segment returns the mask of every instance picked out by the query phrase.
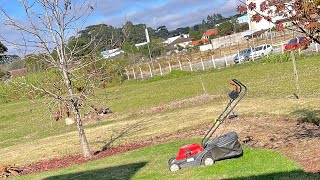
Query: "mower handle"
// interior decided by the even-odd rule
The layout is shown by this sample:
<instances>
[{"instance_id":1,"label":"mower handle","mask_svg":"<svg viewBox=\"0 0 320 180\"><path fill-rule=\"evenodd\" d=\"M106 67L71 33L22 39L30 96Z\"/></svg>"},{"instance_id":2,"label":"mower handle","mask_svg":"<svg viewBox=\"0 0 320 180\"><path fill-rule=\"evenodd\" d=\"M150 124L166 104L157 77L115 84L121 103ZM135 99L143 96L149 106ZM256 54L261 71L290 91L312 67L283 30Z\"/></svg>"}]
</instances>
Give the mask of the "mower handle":
<instances>
[{"instance_id":1,"label":"mower handle","mask_svg":"<svg viewBox=\"0 0 320 180\"><path fill-rule=\"evenodd\" d=\"M244 94L244 96L247 92L247 87L242 83L236 79L232 79L233 84L234 82L239 88L240 86L240 90L239 92L240 94L242 90L242 86L243 87L245 91Z\"/></svg>"},{"instance_id":2,"label":"mower handle","mask_svg":"<svg viewBox=\"0 0 320 180\"><path fill-rule=\"evenodd\" d=\"M238 93L238 89L240 87L235 84L236 83L231 82L230 81L230 85L235 86L235 89Z\"/></svg>"},{"instance_id":3,"label":"mower handle","mask_svg":"<svg viewBox=\"0 0 320 180\"><path fill-rule=\"evenodd\" d=\"M236 86L236 90L238 94L239 95L234 98L230 98L229 102L223 112L222 112L214 123L206 134L202 140L201 145L205 148L207 142L209 141L213 134L219 127L229 115L237 105L243 98L247 93L247 87L242 83L236 79L232 79L231 85ZM237 87L240 88L238 92L237 90L238 90ZM243 90L244 88L244 92L242 93L241 93Z\"/></svg>"}]
</instances>

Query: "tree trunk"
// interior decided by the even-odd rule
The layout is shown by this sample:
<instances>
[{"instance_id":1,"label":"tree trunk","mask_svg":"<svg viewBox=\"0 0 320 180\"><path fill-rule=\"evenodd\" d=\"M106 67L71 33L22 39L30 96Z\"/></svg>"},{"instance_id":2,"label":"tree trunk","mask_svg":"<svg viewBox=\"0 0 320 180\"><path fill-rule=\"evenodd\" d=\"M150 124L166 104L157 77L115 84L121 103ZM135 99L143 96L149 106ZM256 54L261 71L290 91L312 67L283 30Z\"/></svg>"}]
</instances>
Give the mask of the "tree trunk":
<instances>
[{"instance_id":1,"label":"tree trunk","mask_svg":"<svg viewBox=\"0 0 320 180\"><path fill-rule=\"evenodd\" d=\"M91 157L90 149L85 133L80 115L78 107L78 103L75 101L73 93L71 81L65 68L61 68L63 69L63 75L68 91L70 100L72 104L72 109L73 107L74 114L77 124L77 128L79 133L80 143L82 147L83 155L86 159L87 158Z\"/></svg>"},{"instance_id":2,"label":"tree trunk","mask_svg":"<svg viewBox=\"0 0 320 180\"><path fill-rule=\"evenodd\" d=\"M79 112L77 103L72 101L74 113L77 124L78 132L79 132L80 142L82 147L83 155L86 159L87 158L91 157L90 149L85 133L82 123L82 121L80 117L80 113Z\"/></svg>"},{"instance_id":3,"label":"tree trunk","mask_svg":"<svg viewBox=\"0 0 320 180\"><path fill-rule=\"evenodd\" d=\"M298 95L297 93L297 98L300 99L301 97L301 92L299 84L299 80L297 68L296 63L295 56L293 51L291 51L291 56L293 64L293 68L296 81L296 87L297 91Z\"/></svg>"}]
</instances>

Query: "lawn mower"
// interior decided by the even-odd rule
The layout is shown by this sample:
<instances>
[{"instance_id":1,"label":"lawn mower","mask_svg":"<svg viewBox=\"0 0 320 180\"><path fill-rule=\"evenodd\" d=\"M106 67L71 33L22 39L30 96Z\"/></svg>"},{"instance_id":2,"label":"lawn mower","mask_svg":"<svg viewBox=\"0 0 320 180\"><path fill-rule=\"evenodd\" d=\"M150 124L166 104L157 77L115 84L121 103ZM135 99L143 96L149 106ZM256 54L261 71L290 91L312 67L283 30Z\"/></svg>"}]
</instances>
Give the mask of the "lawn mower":
<instances>
[{"instance_id":1,"label":"lawn mower","mask_svg":"<svg viewBox=\"0 0 320 180\"><path fill-rule=\"evenodd\" d=\"M168 162L170 171L176 171L182 168L192 167L202 165L213 165L216 161L220 160L233 158L237 157L242 156L243 153L241 145L238 139L237 133L233 131L216 138L211 139L212 136L219 127L227 118L231 119L237 117L238 115L234 113L234 109L241 100L246 94L247 90L246 86L236 79L232 79L231 85L236 88L229 93L229 102L224 110L214 122L212 126L206 134L202 140L201 145L196 143L187 145L180 147L179 151L175 158L171 158Z\"/></svg>"}]
</instances>

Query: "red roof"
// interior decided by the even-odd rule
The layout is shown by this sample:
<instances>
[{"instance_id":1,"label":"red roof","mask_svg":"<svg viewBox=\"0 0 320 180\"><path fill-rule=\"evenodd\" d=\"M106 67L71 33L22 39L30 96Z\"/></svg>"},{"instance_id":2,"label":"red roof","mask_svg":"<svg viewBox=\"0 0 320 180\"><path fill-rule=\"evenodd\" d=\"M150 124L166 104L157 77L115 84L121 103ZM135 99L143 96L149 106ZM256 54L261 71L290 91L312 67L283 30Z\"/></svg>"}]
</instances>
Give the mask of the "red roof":
<instances>
[{"instance_id":1,"label":"red roof","mask_svg":"<svg viewBox=\"0 0 320 180\"><path fill-rule=\"evenodd\" d=\"M201 42L204 43L205 43L209 40L207 39L203 39L199 40L193 41L191 43L192 45L196 45Z\"/></svg>"},{"instance_id":2,"label":"red roof","mask_svg":"<svg viewBox=\"0 0 320 180\"><path fill-rule=\"evenodd\" d=\"M204 34L205 36L209 36L213 35L217 36L219 34L217 29L211 29L207 30Z\"/></svg>"}]
</instances>

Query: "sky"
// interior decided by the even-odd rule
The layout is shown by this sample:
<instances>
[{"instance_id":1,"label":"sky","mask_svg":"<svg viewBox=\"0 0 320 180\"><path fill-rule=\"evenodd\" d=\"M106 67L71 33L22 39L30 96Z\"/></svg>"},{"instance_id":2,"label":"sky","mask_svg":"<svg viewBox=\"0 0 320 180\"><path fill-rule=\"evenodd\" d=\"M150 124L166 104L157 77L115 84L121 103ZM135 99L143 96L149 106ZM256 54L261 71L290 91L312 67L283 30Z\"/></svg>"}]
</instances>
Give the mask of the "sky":
<instances>
[{"instance_id":1,"label":"sky","mask_svg":"<svg viewBox=\"0 0 320 180\"><path fill-rule=\"evenodd\" d=\"M206 19L209 14L219 13L226 17L236 14L236 8L239 3L239 0L93 0L96 4L93 14L87 19L86 26L103 23L117 27L121 27L125 22L125 18L135 24L141 23L145 24L149 27L156 28L163 25L167 26L168 30L172 30L181 27L191 26L198 23L201 23L202 19ZM0 0L0 7L4 9L9 14L15 18L23 20L24 14L21 4L18 0ZM0 34L4 35L4 34L12 39L18 38L17 33L2 25L0 27Z\"/></svg>"}]
</instances>

